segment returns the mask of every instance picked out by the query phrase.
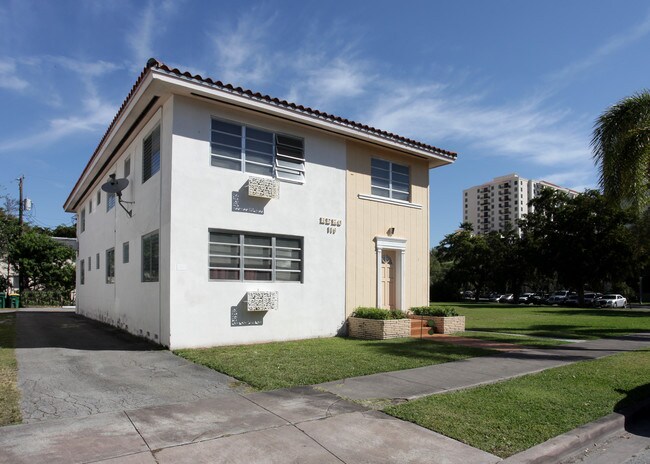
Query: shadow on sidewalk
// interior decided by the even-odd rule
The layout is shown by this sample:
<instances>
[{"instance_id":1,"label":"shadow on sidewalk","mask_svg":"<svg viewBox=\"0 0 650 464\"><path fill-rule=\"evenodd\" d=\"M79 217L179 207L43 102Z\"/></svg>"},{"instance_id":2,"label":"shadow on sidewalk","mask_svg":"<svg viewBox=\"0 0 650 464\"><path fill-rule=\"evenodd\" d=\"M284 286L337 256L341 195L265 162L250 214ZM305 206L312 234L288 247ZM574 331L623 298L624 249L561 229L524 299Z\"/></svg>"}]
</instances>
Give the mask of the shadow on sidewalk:
<instances>
[{"instance_id":1,"label":"shadow on sidewalk","mask_svg":"<svg viewBox=\"0 0 650 464\"><path fill-rule=\"evenodd\" d=\"M16 348L63 348L81 350L148 351L165 349L160 346L130 334L121 329L68 312L35 311L25 312L18 311L16 315Z\"/></svg>"},{"instance_id":2,"label":"shadow on sidewalk","mask_svg":"<svg viewBox=\"0 0 650 464\"><path fill-rule=\"evenodd\" d=\"M620 393L625 393L627 396L617 403L613 410L621 414L625 417L625 430L630 433L639 436L650 437L650 383L637 387L629 391L617 390Z\"/></svg>"}]
</instances>

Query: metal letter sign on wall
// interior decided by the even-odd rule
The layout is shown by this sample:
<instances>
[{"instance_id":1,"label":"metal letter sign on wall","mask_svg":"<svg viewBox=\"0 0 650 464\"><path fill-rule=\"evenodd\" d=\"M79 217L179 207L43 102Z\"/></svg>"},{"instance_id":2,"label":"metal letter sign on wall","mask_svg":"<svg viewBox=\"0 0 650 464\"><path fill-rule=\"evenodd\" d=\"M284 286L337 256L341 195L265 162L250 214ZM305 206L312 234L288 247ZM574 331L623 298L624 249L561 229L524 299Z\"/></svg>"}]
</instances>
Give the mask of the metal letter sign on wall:
<instances>
[{"instance_id":1,"label":"metal letter sign on wall","mask_svg":"<svg viewBox=\"0 0 650 464\"><path fill-rule=\"evenodd\" d=\"M263 198L267 198L271 199L275 198L279 198L279 183L274 179L251 176L248 182L248 192L249 196Z\"/></svg>"},{"instance_id":2,"label":"metal letter sign on wall","mask_svg":"<svg viewBox=\"0 0 650 464\"><path fill-rule=\"evenodd\" d=\"M247 291L247 311L263 311L278 310L278 291Z\"/></svg>"}]
</instances>

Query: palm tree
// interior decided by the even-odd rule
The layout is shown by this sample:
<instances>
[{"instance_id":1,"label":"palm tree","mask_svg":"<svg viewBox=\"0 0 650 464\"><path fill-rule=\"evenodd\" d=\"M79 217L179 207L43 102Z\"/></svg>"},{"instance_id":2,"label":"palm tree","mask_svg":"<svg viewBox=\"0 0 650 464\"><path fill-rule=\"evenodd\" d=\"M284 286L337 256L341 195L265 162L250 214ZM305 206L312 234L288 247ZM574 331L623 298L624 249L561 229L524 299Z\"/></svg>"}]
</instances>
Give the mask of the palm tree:
<instances>
[{"instance_id":1,"label":"palm tree","mask_svg":"<svg viewBox=\"0 0 650 464\"><path fill-rule=\"evenodd\" d=\"M606 197L621 204L633 207L637 211L642 211L650 202L650 91L645 90L624 99L607 109L597 120L595 124L591 143L593 150L593 156L600 169L600 184Z\"/></svg>"}]
</instances>

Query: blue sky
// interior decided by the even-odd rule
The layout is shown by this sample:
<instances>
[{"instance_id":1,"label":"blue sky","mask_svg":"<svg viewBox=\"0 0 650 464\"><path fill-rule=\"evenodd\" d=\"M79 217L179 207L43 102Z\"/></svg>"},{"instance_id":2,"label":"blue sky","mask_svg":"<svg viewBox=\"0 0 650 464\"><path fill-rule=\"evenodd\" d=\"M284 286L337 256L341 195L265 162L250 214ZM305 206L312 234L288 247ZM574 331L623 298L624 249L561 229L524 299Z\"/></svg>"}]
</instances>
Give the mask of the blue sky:
<instances>
[{"instance_id":1,"label":"blue sky","mask_svg":"<svg viewBox=\"0 0 650 464\"><path fill-rule=\"evenodd\" d=\"M581 190L598 184L589 144L594 121L603 110L625 96L650 86L650 5L647 1L557 0L535 1L321 1L233 2L209 1L58 1L0 0L0 189L17 197L17 177L25 174L25 192L35 205L27 217L35 224L52 226L73 221L61 206L148 58L153 56L167 64L384 129L460 153L456 164L431 171L431 246L461 223L461 190L511 172Z\"/></svg>"}]
</instances>

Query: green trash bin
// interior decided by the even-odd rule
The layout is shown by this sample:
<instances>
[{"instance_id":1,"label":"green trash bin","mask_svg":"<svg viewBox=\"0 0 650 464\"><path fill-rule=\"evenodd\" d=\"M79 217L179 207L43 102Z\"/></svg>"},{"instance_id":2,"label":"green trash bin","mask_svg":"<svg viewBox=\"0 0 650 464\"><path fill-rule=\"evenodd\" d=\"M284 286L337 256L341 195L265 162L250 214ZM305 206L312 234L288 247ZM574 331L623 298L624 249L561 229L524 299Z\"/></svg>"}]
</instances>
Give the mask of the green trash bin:
<instances>
[{"instance_id":1,"label":"green trash bin","mask_svg":"<svg viewBox=\"0 0 650 464\"><path fill-rule=\"evenodd\" d=\"M10 307L13 308L19 308L20 301L20 297L19 294L11 294L9 295L10 301Z\"/></svg>"},{"instance_id":2,"label":"green trash bin","mask_svg":"<svg viewBox=\"0 0 650 464\"><path fill-rule=\"evenodd\" d=\"M0 308L5 308L6 306L6 293L4 292L0 292Z\"/></svg>"}]
</instances>

